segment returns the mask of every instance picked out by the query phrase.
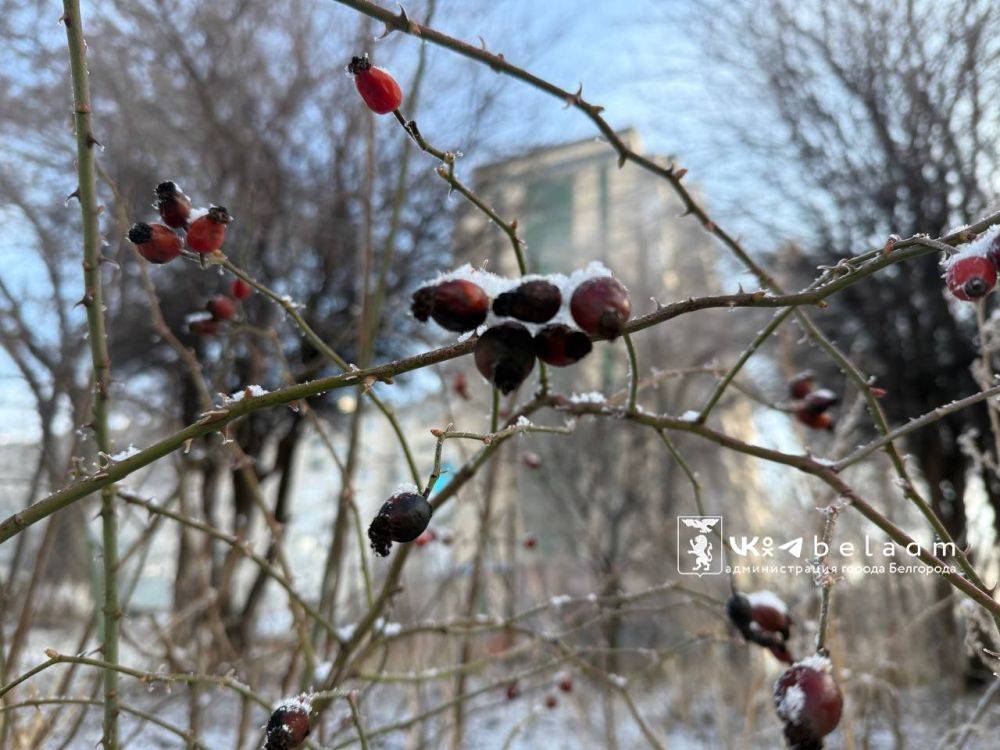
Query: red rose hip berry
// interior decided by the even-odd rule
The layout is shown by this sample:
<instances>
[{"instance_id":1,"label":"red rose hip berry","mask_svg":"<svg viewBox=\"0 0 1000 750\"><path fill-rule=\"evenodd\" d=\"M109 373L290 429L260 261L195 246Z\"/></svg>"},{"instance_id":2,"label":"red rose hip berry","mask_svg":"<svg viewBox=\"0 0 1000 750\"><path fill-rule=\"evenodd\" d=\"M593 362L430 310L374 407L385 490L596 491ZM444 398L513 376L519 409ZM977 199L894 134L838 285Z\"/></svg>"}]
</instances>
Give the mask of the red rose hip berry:
<instances>
[{"instance_id":1,"label":"red rose hip berry","mask_svg":"<svg viewBox=\"0 0 1000 750\"><path fill-rule=\"evenodd\" d=\"M228 224L232 223L232 217L226 208L221 206L211 206L207 213L192 222L187 233L187 244L191 249L200 254L210 254L220 249L225 239Z\"/></svg>"},{"instance_id":2,"label":"red rose hip berry","mask_svg":"<svg viewBox=\"0 0 1000 750\"><path fill-rule=\"evenodd\" d=\"M990 293L996 285L997 277L997 266L991 258L975 255L954 257L948 267L945 278L947 285L952 294L959 300L969 301L981 298Z\"/></svg>"},{"instance_id":3,"label":"red rose hip berry","mask_svg":"<svg viewBox=\"0 0 1000 750\"><path fill-rule=\"evenodd\" d=\"M243 301L249 298L253 292L253 287L242 279L238 278L233 280L230 286L230 293L233 298L239 301Z\"/></svg>"},{"instance_id":4,"label":"red rose hip berry","mask_svg":"<svg viewBox=\"0 0 1000 750\"><path fill-rule=\"evenodd\" d=\"M588 335L563 324L551 324L544 327L535 334L534 339L535 352L538 358L547 364L558 367L568 366L576 363L589 354L592 349L592 343Z\"/></svg>"},{"instance_id":5,"label":"red rose hip berry","mask_svg":"<svg viewBox=\"0 0 1000 750\"><path fill-rule=\"evenodd\" d=\"M216 321L230 320L236 316L236 304L231 298L221 295L214 298L207 303L206 308Z\"/></svg>"},{"instance_id":6,"label":"red rose hip berry","mask_svg":"<svg viewBox=\"0 0 1000 750\"><path fill-rule=\"evenodd\" d=\"M177 257L181 251L181 239L168 227L162 224L135 223L130 229L127 235L129 241L133 243L142 257L150 263L159 264L167 263Z\"/></svg>"},{"instance_id":7,"label":"red rose hip berry","mask_svg":"<svg viewBox=\"0 0 1000 750\"><path fill-rule=\"evenodd\" d=\"M777 714L784 724L784 735L791 750L821 750L823 738L834 730L840 722L843 706L843 697L830 672L831 666L829 660L823 657L814 656L792 665L778 679L774 687L773 694Z\"/></svg>"},{"instance_id":8,"label":"red rose hip berry","mask_svg":"<svg viewBox=\"0 0 1000 750\"><path fill-rule=\"evenodd\" d=\"M424 323L430 317L445 329L455 332L467 332L475 329L485 321L489 310L489 298L480 286L470 281L459 279L455 279L419 289L413 294L411 310L416 319Z\"/></svg>"},{"instance_id":9,"label":"red rose hip berry","mask_svg":"<svg viewBox=\"0 0 1000 750\"><path fill-rule=\"evenodd\" d=\"M354 76L356 88L367 106L374 112L378 114L387 114L399 108L403 99L401 88L388 72L380 68L372 66L369 58L365 55L360 57L353 57L347 68L348 72Z\"/></svg>"},{"instance_id":10,"label":"red rose hip berry","mask_svg":"<svg viewBox=\"0 0 1000 750\"><path fill-rule=\"evenodd\" d=\"M513 290L499 294L493 302L493 311L496 315L504 317L513 317L526 322L537 323L544 323L552 319L558 311L562 302L561 292L557 286L545 280L531 280L523 283Z\"/></svg>"},{"instance_id":11,"label":"red rose hip berry","mask_svg":"<svg viewBox=\"0 0 1000 750\"><path fill-rule=\"evenodd\" d=\"M835 423L833 418L828 412L816 413L806 408L802 408L795 412L795 416L801 423L812 429L832 431Z\"/></svg>"},{"instance_id":12,"label":"red rose hip berry","mask_svg":"<svg viewBox=\"0 0 1000 750\"><path fill-rule=\"evenodd\" d=\"M474 352L474 361L479 372L505 395L510 393L520 386L530 373L534 366L535 357L533 340L527 328L518 323L508 322L489 329L477 340Z\"/></svg>"},{"instance_id":13,"label":"red rose hip berry","mask_svg":"<svg viewBox=\"0 0 1000 750\"><path fill-rule=\"evenodd\" d=\"M388 556L392 542L403 543L411 542L419 538L427 528L433 512L426 498L416 492L400 492L387 499L370 525L367 533L372 547L376 554L383 557Z\"/></svg>"},{"instance_id":14,"label":"red rose hip berry","mask_svg":"<svg viewBox=\"0 0 1000 750\"><path fill-rule=\"evenodd\" d=\"M163 221L167 226L177 229L186 229L191 211L191 205L190 200L173 181L165 181L158 184L154 191L155 199L154 205L157 209Z\"/></svg>"},{"instance_id":15,"label":"red rose hip berry","mask_svg":"<svg viewBox=\"0 0 1000 750\"><path fill-rule=\"evenodd\" d=\"M276 708L269 718L266 728L265 750L294 750L302 745L310 733L311 729L308 709L300 703L291 701Z\"/></svg>"},{"instance_id":16,"label":"red rose hip berry","mask_svg":"<svg viewBox=\"0 0 1000 750\"><path fill-rule=\"evenodd\" d=\"M570 311L577 325L589 334L611 340L623 334L625 324L632 312L628 292L622 284L612 277L604 276L590 279L580 284L573 293L570 304Z\"/></svg>"},{"instance_id":17,"label":"red rose hip berry","mask_svg":"<svg viewBox=\"0 0 1000 750\"><path fill-rule=\"evenodd\" d=\"M804 399L813 389L814 385L813 380L813 373L810 371L803 371L793 376L789 383L789 391L790 395L793 399L800 400Z\"/></svg>"}]
</instances>

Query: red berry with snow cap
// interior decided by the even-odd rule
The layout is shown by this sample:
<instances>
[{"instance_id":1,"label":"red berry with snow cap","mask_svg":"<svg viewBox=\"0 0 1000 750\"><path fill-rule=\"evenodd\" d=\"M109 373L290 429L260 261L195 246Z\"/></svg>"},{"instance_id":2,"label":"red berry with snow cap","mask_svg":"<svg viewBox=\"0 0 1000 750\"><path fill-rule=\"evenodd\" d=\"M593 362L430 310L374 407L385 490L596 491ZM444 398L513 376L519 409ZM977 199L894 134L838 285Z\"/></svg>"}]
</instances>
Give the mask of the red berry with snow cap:
<instances>
[{"instance_id":1,"label":"red berry with snow cap","mask_svg":"<svg viewBox=\"0 0 1000 750\"><path fill-rule=\"evenodd\" d=\"M310 733L311 729L308 709L302 703L291 701L279 706L270 716L266 728L265 750L294 750L301 747Z\"/></svg>"},{"instance_id":2,"label":"red berry with snow cap","mask_svg":"<svg viewBox=\"0 0 1000 750\"><path fill-rule=\"evenodd\" d=\"M387 114L399 108L403 99L401 88L389 73L383 69L372 66L368 56L364 55L360 57L353 57L347 68L348 72L354 75L356 88L369 109L378 114Z\"/></svg>"},{"instance_id":3,"label":"red berry with snow cap","mask_svg":"<svg viewBox=\"0 0 1000 750\"><path fill-rule=\"evenodd\" d=\"M485 321L489 310L489 299L483 289L471 281L459 279L455 279L419 289L412 296L411 312L419 321L424 322L430 317L445 329L456 332L467 332L475 329Z\"/></svg>"},{"instance_id":4,"label":"red berry with snow cap","mask_svg":"<svg viewBox=\"0 0 1000 750\"><path fill-rule=\"evenodd\" d=\"M525 327L519 323L507 322L489 329L478 339L474 351L474 360L477 368L484 378L491 382L505 395L515 390L527 378L534 366L535 356L532 336Z\"/></svg>"},{"instance_id":5,"label":"red berry with snow cap","mask_svg":"<svg viewBox=\"0 0 1000 750\"><path fill-rule=\"evenodd\" d=\"M779 660L790 664L793 660L787 648L792 620L784 602L769 590L745 594L737 592L727 601L726 608L727 616L746 641L756 644L768 649Z\"/></svg>"},{"instance_id":6,"label":"red berry with snow cap","mask_svg":"<svg viewBox=\"0 0 1000 750\"><path fill-rule=\"evenodd\" d=\"M831 407L839 403L840 399L839 395L835 392L829 389L817 389L807 394L803 400L803 409L813 414L821 414Z\"/></svg>"},{"instance_id":7,"label":"red berry with snow cap","mask_svg":"<svg viewBox=\"0 0 1000 750\"><path fill-rule=\"evenodd\" d=\"M392 542L407 543L416 540L426 530L432 515L432 509L426 498L415 492L406 491L395 494L386 501L369 527L368 534L372 549L380 556L388 556Z\"/></svg>"},{"instance_id":8,"label":"red berry with snow cap","mask_svg":"<svg viewBox=\"0 0 1000 750\"><path fill-rule=\"evenodd\" d=\"M784 723L784 734L789 747L793 750L822 750L824 737L834 731L840 720L843 707L843 697L831 674L830 660L820 656L813 656L792 665L778 679L774 687L773 694L777 714Z\"/></svg>"},{"instance_id":9,"label":"red berry with snow cap","mask_svg":"<svg viewBox=\"0 0 1000 750\"><path fill-rule=\"evenodd\" d=\"M569 366L579 361L592 351L592 344L589 336L581 331L575 330L564 324L551 324L544 327L535 334L534 339L535 352L538 358L547 364L558 367Z\"/></svg>"},{"instance_id":10,"label":"red berry with snow cap","mask_svg":"<svg viewBox=\"0 0 1000 750\"><path fill-rule=\"evenodd\" d=\"M167 226L160 224L149 224L140 222L133 225L127 235L129 241L133 243L142 257L150 263L159 264L167 263L177 257L181 251L181 239Z\"/></svg>"},{"instance_id":11,"label":"red berry with snow cap","mask_svg":"<svg viewBox=\"0 0 1000 750\"><path fill-rule=\"evenodd\" d=\"M221 295L214 298L207 303L206 308L215 320L219 321L230 320L236 316L236 304L231 298Z\"/></svg>"},{"instance_id":12,"label":"red berry with snow cap","mask_svg":"<svg viewBox=\"0 0 1000 750\"><path fill-rule=\"evenodd\" d=\"M189 227L187 234L187 244L194 251L200 254L209 254L219 250L224 242L228 225L233 220L227 209L221 206L211 206L206 214L194 220Z\"/></svg>"},{"instance_id":13,"label":"red berry with snow cap","mask_svg":"<svg viewBox=\"0 0 1000 750\"><path fill-rule=\"evenodd\" d=\"M570 304L570 311L577 325L591 335L610 340L618 337L623 333L625 324L631 313L631 307L627 289L618 281L609 275L589 279L580 284L573 293Z\"/></svg>"},{"instance_id":14,"label":"red berry with snow cap","mask_svg":"<svg viewBox=\"0 0 1000 750\"><path fill-rule=\"evenodd\" d=\"M552 319L558 311L562 302L561 292L557 286L543 279L524 282L513 290L499 294L493 302L493 311L497 316L513 317L526 322L537 323L544 323Z\"/></svg>"},{"instance_id":15,"label":"red berry with snow cap","mask_svg":"<svg viewBox=\"0 0 1000 750\"><path fill-rule=\"evenodd\" d=\"M155 199L154 205L157 209L163 221L167 226L178 229L186 229L191 211L191 204L190 200L173 181L165 181L158 184L154 191Z\"/></svg>"},{"instance_id":16,"label":"red berry with snow cap","mask_svg":"<svg viewBox=\"0 0 1000 750\"><path fill-rule=\"evenodd\" d=\"M242 279L237 278L230 284L230 293L232 297L239 301L243 301L249 298L253 292L251 285Z\"/></svg>"},{"instance_id":17,"label":"red berry with snow cap","mask_svg":"<svg viewBox=\"0 0 1000 750\"><path fill-rule=\"evenodd\" d=\"M988 257L977 255L961 255L951 259L947 269L945 278L948 288L958 300L969 301L984 297L992 291L997 281L997 267L994 261Z\"/></svg>"}]
</instances>

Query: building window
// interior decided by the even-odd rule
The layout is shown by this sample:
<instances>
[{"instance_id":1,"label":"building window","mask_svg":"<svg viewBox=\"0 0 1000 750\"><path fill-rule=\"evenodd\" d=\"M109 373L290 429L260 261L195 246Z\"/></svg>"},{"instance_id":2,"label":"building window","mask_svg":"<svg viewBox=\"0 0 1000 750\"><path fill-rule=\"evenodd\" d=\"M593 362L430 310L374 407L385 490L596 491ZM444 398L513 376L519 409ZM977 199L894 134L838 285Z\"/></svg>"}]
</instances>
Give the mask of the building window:
<instances>
[{"instance_id":1,"label":"building window","mask_svg":"<svg viewBox=\"0 0 1000 750\"><path fill-rule=\"evenodd\" d=\"M550 178L534 180L527 184L523 212L525 224L524 239L527 244L529 255L540 274L566 270L572 264L571 251L573 211L573 184L571 175L560 178Z\"/></svg>"}]
</instances>

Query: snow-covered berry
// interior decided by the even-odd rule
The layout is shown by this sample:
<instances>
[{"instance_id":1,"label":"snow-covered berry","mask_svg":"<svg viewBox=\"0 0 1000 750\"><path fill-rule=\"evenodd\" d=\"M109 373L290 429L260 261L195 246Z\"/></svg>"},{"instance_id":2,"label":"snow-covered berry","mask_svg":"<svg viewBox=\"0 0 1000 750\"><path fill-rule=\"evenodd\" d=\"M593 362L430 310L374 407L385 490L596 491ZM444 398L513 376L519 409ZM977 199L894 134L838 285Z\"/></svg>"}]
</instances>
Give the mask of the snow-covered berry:
<instances>
[{"instance_id":1,"label":"snow-covered berry","mask_svg":"<svg viewBox=\"0 0 1000 750\"><path fill-rule=\"evenodd\" d=\"M957 299L965 301L975 300L984 297L992 291L997 281L997 267L994 261L989 257L976 254L967 254L954 257L949 262L945 277L948 288Z\"/></svg>"},{"instance_id":2,"label":"snow-covered berry","mask_svg":"<svg viewBox=\"0 0 1000 750\"><path fill-rule=\"evenodd\" d=\"M349 73L354 76L356 88L367 106L374 112L378 114L386 114L398 109L402 102L403 96L400 86L388 72L372 65L367 55L353 57L347 68Z\"/></svg>"},{"instance_id":3,"label":"snow-covered berry","mask_svg":"<svg viewBox=\"0 0 1000 750\"><path fill-rule=\"evenodd\" d=\"M524 282L514 289L498 295L493 303L493 312L498 316L513 317L526 322L537 323L544 323L552 319L558 311L562 302L561 292L556 285L543 279L539 279Z\"/></svg>"},{"instance_id":4,"label":"snow-covered berry","mask_svg":"<svg viewBox=\"0 0 1000 750\"><path fill-rule=\"evenodd\" d=\"M832 675L830 661L824 657L814 656L802 660L785 670L775 683L773 694L777 714L784 724L784 734L789 747L793 750L822 750L823 738L834 730L840 722L843 706L843 697Z\"/></svg>"},{"instance_id":5,"label":"snow-covered berry","mask_svg":"<svg viewBox=\"0 0 1000 750\"><path fill-rule=\"evenodd\" d=\"M430 316L445 329L456 332L465 332L474 330L485 321L489 310L489 298L480 286L468 280L454 279L418 289L412 296L412 314L420 321L425 323Z\"/></svg>"},{"instance_id":6,"label":"snow-covered berry","mask_svg":"<svg viewBox=\"0 0 1000 750\"><path fill-rule=\"evenodd\" d=\"M311 730L308 707L298 701L289 701L277 707L270 717L266 727L265 750L294 750L304 743Z\"/></svg>"}]
</instances>

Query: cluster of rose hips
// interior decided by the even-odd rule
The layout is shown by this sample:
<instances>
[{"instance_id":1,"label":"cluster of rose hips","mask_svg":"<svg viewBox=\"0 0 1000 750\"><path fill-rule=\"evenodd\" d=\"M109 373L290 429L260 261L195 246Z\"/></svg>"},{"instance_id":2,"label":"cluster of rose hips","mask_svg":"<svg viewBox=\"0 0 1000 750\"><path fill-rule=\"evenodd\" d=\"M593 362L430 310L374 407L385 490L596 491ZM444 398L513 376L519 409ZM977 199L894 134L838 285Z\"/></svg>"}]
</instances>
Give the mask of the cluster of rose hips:
<instances>
[{"instance_id":1,"label":"cluster of rose hips","mask_svg":"<svg viewBox=\"0 0 1000 750\"><path fill-rule=\"evenodd\" d=\"M986 233L945 260L945 279L949 290L958 300L973 301L982 298L989 294L996 286L1000 264L1000 231L995 230Z\"/></svg>"},{"instance_id":2,"label":"cluster of rose hips","mask_svg":"<svg viewBox=\"0 0 1000 750\"><path fill-rule=\"evenodd\" d=\"M807 371L798 374L789 383L789 393L796 403L795 414L797 420L803 424L813 429L830 430L834 429L834 420L828 409L837 404L840 399L839 395L830 389L814 387L813 373Z\"/></svg>"},{"instance_id":3,"label":"cluster of rose hips","mask_svg":"<svg viewBox=\"0 0 1000 750\"><path fill-rule=\"evenodd\" d=\"M270 716L266 726L266 734L264 750L295 750L303 744L310 733L311 729L308 706L299 700L290 700L278 706Z\"/></svg>"},{"instance_id":4,"label":"cluster of rose hips","mask_svg":"<svg viewBox=\"0 0 1000 750\"><path fill-rule=\"evenodd\" d=\"M563 305L562 293L557 285L544 278L525 280L513 289L500 293L492 300L481 286L468 279L450 279L420 288L413 294L412 313L421 323L432 319L447 330L460 333L473 331L485 323L491 310L498 318L514 318L490 327L477 340L474 352L474 361L479 372L505 395L519 387L533 369L536 358L552 366L560 367L573 365L592 351L591 338L612 340L622 334L632 310L626 288L612 276L595 276L580 283L571 294L569 312L580 331L562 322L552 322ZM524 323L542 326L533 334Z\"/></svg>"},{"instance_id":5,"label":"cluster of rose hips","mask_svg":"<svg viewBox=\"0 0 1000 750\"><path fill-rule=\"evenodd\" d=\"M163 223L136 222L129 230L127 237L146 261L156 264L164 264L179 256L185 247L203 257L220 250L224 242L228 225L233 220L226 207L213 205L206 209L192 209L191 201L173 181L163 181L154 190L154 204Z\"/></svg>"},{"instance_id":6,"label":"cluster of rose hips","mask_svg":"<svg viewBox=\"0 0 1000 750\"><path fill-rule=\"evenodd\" d=\"M787 647L792 621L787 607L781 599L768 590L746 594L735 591L726 604L727 616L746 641L766 648L780 661L790 665L776 681L773 692L776 711L784 726L784 735L791 750L822 750L822 739L837 727L842 713L843 699L839 689L830 672L830 661L824 656L812 656L795 663Z\"/></svg>"},{"instance_id":7,"label":"cluster of rose hips","mask_svg":"<svg viewBox=\"0 0 1000 750\"><path fill-rule=\"evenodd\" d=\"M230 282L228 294L220 294L209 300L205 307L209 317L205 317L201 314L190 319L189 328L191 332L197 335L209 336L217 334L221 326L235 317L238 309L238 303L245 301L252 295L253 289L247 282L238 278Z\"/></svg>"}]
</instances>

